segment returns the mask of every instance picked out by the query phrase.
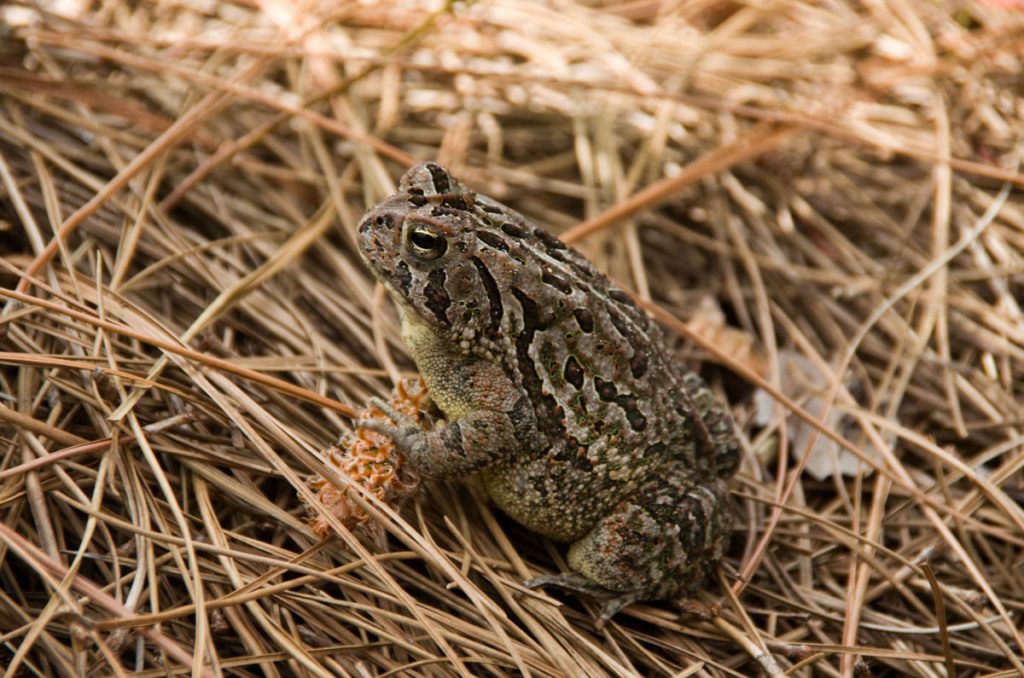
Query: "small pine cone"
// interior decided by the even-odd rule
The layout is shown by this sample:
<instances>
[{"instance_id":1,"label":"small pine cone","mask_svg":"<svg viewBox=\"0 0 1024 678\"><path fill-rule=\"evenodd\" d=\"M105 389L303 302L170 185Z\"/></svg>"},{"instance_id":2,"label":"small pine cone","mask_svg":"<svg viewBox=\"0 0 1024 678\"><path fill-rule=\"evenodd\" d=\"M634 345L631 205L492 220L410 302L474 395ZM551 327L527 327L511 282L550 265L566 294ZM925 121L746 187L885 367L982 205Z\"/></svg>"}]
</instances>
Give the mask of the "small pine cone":
<instances>
[{"instance_id":1,"label":"small pine cone","mask_svg":"<svg viewBox=\"0 0 1024 678\"><path fill-rule=\"evenodd\" d=\"M420 478L403 465L404 459L390 438L377 432L358 427L353 433L343 435L339 442L324 451L325 462L353 482L357 483L377 498L397 508L418 486ZM348 490L341 480L333 482L319 475L307 479L307 486L315 492L321 508L310 507L310 526L321 540L334 532L323 514L324 510L329 511L345 526L365 538L372 538L380 530L376 524L368 521L368 516L348 495ZM422 379L404 379L394 389L389 403L398 410L415 418L427 429L430 424L426 389ZM384 414L371 406L360 411L359 418L386 418Z\"/></svg>"}]
</instances>

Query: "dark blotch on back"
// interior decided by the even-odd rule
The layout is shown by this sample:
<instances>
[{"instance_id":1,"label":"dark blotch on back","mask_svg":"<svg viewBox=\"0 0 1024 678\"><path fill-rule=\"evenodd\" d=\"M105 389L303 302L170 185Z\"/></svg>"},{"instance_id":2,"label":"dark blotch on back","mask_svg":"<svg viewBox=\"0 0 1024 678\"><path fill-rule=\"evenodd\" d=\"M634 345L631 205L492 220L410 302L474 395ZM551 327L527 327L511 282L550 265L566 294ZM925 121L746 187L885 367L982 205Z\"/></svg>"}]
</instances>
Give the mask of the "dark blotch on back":
<instances>
[{"instance_id":1,"label":"dark blotch on back","mask_svg":"<svg viewBox=\"0 0 1024 678\"><path fill-rule=\"evenodd\" d=\"M564 249L547 249L548 256L572 268L580 280L581 288L587 284L581 281L591 281L601 284L606 284L607 280L599 273L575 251L567 247Z\"/></svg>"},{"instance_id":2,"label":"dark blotch on back","mask_svg":"<svg viewBox=\"0 0 1024 678\"><path fill-rule=\"evenodd\" d=\"M500 236L492 232L482 230L477 232L476 236L478 240L495 249L505 252L509 252L509 246Z\"/></svg>"},{"instance_id":3,"label":"dark blotch on back","mask_svg":"<svg viewBox=\"0 0 1024 678\"><path fill-rule=\"evenodd\" d=\"M445 287L446 277L445 271L441 269L435 269L428 275L428 281L423 290L426 306L443 325L451 325L447 315L447 311L451 304L451 300Z\"/></svg>"},{"instance_id":4,"label":"dark blotch on back","mask_svg":"<svg viewBox=\"0 0 1024 678\"><path fill-rule=\"evenodd\" d=\"M570 294L572 291L572 286L570 282L548 271L544 271L542 275L542 282L558 290L564 294Z\"/></svg>"},{"instance_id":5,"label":"dark blotch on back","mask_svg":"<svg viewBox=\"0 0 1024 678\"><path fill-rule=\"evenodd\" d=\"M630 367L632 375L635 379L639 379L644 376L648 368L649 360L646 352L637 350L632 357L630 361Z\"/></svg>"},{"instance_id":6,"label":"dark blotch on back","mask_svg":"<svg viewBox=\"0 0 1024 678\"><path fill-rule=\"evenodd\" d=\"M574 311L574 315L577 323L583 332L588 333L593 332L593 316L589 309L583 308L579 308Z\"/></svg>"},{"instance_id":7,"label":"dark blotch on back","mask_svg":"<svg viewBox=\"0 0 1024 678\"><path fill-rule=\"evenodd\" d=\"M633 328L631 327L629 319L613 307L609 306L607 309L609 318L613 326L616 330L635 350L637 346L642 346L642 342Z\"/></svg>"},{"instance_id":8,"label":"dark blotch on back","mask_svg":"<svg viewBox=\"0 0 1024 678\"><path fill-rule=\"evenodd\" d=\"M619 393L615 384L595 376L594 381L595 389L599 397L603 401L616 403L623 411L632 430L639 432L644 431L647 426L647 419L639 409L636 396L628 393Z\"/></svg>"},{"instance_id":9,"label":"dark blotch on back","mask_svg":"<svg viewBox=\"0 0 1024 678\"><path fill-rule=\"evenodd\" d=\"M435 188L438 193L447 193L450 189L450 180L447 171L442 167L434 163L429 163L425 166L431 175Z\"/></svg>"},{"instance_id":10,"label":"dark blotch on back","mask_svg":"<svg viewBox=\"0 0 1024 678\"><path fill-rule=\"evenodd\" d=\"M630 394L620 394L615 399L616 403L622 408L631 427L635 431L640 432L646 429L647 423L646 417L641 413L637 406L637 401L636 397Z\"/></svg>"},{"instance_id":11,"label":"dark blotch on back","mask_svg":"<svg viewBox=\"0 0 1024 678\"><path fill-rule=\"evenodd\" d=\"M611 402L615 401L617 393L617 389L614 383L595 376L594 381L595 389L600 399L607 402Z\"/></svg>"},{"instance_id":12,"label":"dark blotch on back","mask_svg":"<svg viewBox=\"0 0 1024 678\"><path fill-rule=\"evenodd\" d=\"M584 379L584 373L582 368L574 356L569 356L564 366L563 373L565 380L578 390L582 387Z\"/></svg>"},{"instance_id":13,"label":"dark blotch on back","mask_svg":"<svg viewBox=\"0 0 1024 678\"><path fill-rule=\"evenodd\" d=\"M648 366L648 358L643 340L631 326L629 320L622 314L612 308L608 308L609 318L616 331L623 337L633 350L633 354L630 360L630 369L634 378L638 379L645 374ZM614 290L609 295L614 296ZM624 293L619 291L620 295Z\"/></svg>"},{"instance_id":14,"label":"dark blotch on back","mask_svg":"<svg viewBox=\"0 0 1024 678\"><path fill-rule=\"evenodd\" d=\"M467 211L471 209L470 204L471 200L466 200L467 196L460 194L451 194L443 197L441 203L445 207L461 211Z\"/></svg>"},{"instance_id":15,"label":"dark blotch on back","mask_svg":"<svg viewBox=\"0 0 1024 678\"><path fill-rule=\"evenodd\" d=\"M499 334L503 312L500 292L497 283L483 261L476 257L469 258L476 268L488 300L489 314L489 322L486 331L488 337L496 339Z\"/></svg>"},{"instance_id":16,"label":"dark blotch on back","mask_svg":"<svg viewBox=\"0 0 1024 678\"><path fill-rule=\"evenodd\" d=\"M636 308L636 305L632 297L627 293L620 289L614 288L609 290L608 296L613 299L632 308Z\"/></svg>"},{"instance_id":17,"label":"dark blotch on back","mask_svg":"<svg viewBox=\"0 0 1024 678\"><path fill-rule=\"evenodd\" d=\"M519 225L512 222L506 222L501 225L501 230L511 237L520 238L524 238L526 234L525 230Z\"/></svg>"},{"instance_id":18,"label":"dark blotch on back","mask_svg":"<svg viewBox=\"0 0 1024 678\"><path fill-rule=\"evenodd\" d=\"M522 322L523 328L515 340L516 357L523 385L534 408L538 429L556 438L564 437L565 431L563 419L565 413L552 394L544 392L543 383L537 371L536 366L529 354L536 332L545 330L545 319L541 317L542 311L529 295L514 286L511 291L521 306L523 315Z\"/></svg>"},{"instance_id":19,"label":"dark blotch on back","mask_svg":"<svg viewBox=\"0 0 1024 678\"><path fill-rule=\"evenodd\" d=\"M423 189L418 187L411 187L408 192L410 196L409 201L414 207L420 207L426 204L427 202Z\"/></svg>"},{"instance_id":20,"label":"dark blotch on back","mask_svg":"<svg viewBox=\"0 0 1024 678\"><path fill-rule=\"evenodd\" d=\"M550 233L542 228L534 228L534 236L539 240L550 250L565 250L567 245Z\"/></svg>"}]
</instances>

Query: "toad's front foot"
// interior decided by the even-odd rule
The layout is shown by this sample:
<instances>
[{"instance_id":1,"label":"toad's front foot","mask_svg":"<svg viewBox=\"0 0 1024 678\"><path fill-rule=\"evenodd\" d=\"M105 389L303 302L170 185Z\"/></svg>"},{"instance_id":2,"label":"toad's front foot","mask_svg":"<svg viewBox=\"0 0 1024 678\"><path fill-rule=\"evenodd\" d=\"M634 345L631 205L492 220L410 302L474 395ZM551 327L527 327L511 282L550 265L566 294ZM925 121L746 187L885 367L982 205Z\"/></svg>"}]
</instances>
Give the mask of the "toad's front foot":
<instances>
[{"instance_id":1,"label":"toad's front foot","mask_svg":"<svg viewBox=\"0 0 1024 678\"><path fill-rule=\"evenodd\" d=\"M629 605L641 599L641 591L619 592L611 591L577 573L565 573L561 574L543 575L524 581L524 586L531 589L548 586L553 586L589 596L601 602L601 608L596 623L597 627L601 628L617 613Z\"/></svg>"},{"instance_id":2,"label":"toad's front foot","mask_svg":"<svg viewBox=\"0 0 1024 678\"><path fill-rule=\"evenodd\" d=\"M355 427L374 431L391 438L399 450L408 450L412 445L415 437L422 433L422 429L418 424L416 418L404 413L377 397L372 397L368 403L385 414L393 423L380 418L364 418L355 422Z\"/></svg>"}]
</instances>

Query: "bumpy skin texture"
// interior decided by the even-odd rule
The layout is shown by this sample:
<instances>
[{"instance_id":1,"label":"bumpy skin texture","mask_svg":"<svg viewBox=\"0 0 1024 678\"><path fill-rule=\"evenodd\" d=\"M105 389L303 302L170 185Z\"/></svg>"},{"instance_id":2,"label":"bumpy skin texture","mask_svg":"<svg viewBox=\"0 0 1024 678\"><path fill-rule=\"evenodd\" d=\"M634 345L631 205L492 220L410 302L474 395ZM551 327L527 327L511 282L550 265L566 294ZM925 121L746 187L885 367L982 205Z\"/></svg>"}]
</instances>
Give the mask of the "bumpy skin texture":
<instances>
[{"instance_id":1,"label":"bumpy skin texture","mask_svg":"<svg viewBox=\"0 0 1024 678\"><path fill-rule=\"evenodd\" d=\"M403 175L398 192L367 212L357 232L362 256L399 306L403 337L447 425L427 432L396 412L394 427L378 419L359 423L390 435L415 471L436 478L464 477L478 472L490 496L503 511L531 530L571 545L568 560L573 573L536 578L527 584L563 586L605 599L602 620L635 600L668 598L692 593L718 560L732 528L725 481L739 466L739 450L730 417L699 378L672 361L656 323L578 253L500 202L468 191L437 163L422 163Z\"/></svg>"}]
</instances>

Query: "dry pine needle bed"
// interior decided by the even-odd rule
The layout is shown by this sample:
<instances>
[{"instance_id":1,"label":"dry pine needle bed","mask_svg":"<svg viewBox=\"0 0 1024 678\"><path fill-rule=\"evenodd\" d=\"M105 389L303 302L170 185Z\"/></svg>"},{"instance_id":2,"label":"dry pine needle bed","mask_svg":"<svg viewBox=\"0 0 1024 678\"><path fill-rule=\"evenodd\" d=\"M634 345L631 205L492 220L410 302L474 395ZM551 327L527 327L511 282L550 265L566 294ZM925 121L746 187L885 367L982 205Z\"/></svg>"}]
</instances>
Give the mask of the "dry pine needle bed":
<instances>
[{"instance_id":1,"label":"dry pine needle bed","mask_svg":"<svg viewBox=\"0 0 1024 678\"><path fill-rule=\"evenodd\" d=\"M1024 10L1017 0L733 3L715 1L396 3L330 2L15 2L0 4L0 664L8 675L709 675L1018 675L1024 654L1024 191ZM732 482L737 526L722 568L696 600L720 614L702 619L663 603L633 605L599 630L593 601L566 593L525 591L524 578L565 569L564 551L503 517L473 483L423 482L403 505L352 490L356 535L319 501L345 483L309 481L330 471L330 449L365 404L414 374L390 302L358 259L353 235L361 213L391 193L403 169L425 158L443 162L470 187L499 199L570 241L662 321L674 352L728 400L742 436L743 466Z\"/></svg>"}]
</instances>

